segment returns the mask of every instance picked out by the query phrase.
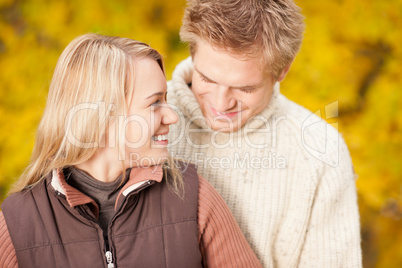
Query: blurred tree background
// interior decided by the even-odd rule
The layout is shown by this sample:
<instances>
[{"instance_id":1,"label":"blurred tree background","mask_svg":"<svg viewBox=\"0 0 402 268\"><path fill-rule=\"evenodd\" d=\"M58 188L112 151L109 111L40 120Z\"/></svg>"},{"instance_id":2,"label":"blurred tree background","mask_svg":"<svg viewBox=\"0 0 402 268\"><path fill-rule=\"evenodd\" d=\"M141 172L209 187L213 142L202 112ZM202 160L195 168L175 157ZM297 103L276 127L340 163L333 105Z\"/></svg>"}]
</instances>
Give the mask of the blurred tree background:
<instances>
[{"instance_id":1,"label":"blurred tree background","mask_svg":"<svg viewBox=\"0 0 402 268\"><path fill-rule=\"evenodd\" d=\"M281 88L282 93L313 111L324 110L325 106L335 101L339 102L339 117L328 120L331 124L336 122L350 149L358 178L357 182L362 228L362 245L364 256L364 267L402 267L402 98L400 65L402 61L402 0L336 0L320 2L312 0L298 1L306 17L307 28L302 48ZM180 43L178 34L186 0L165 1L99 0L0 0L0 201L4 198L11 184L21 173L27 164L33 145L35 130L44 109L48 87L57 59L64 48L73 38L84 33L93 32L128 37L146 42L163 54L165 58L168 78L178 62L188 56L187 45Z\"/></svg>"}]
</instances>

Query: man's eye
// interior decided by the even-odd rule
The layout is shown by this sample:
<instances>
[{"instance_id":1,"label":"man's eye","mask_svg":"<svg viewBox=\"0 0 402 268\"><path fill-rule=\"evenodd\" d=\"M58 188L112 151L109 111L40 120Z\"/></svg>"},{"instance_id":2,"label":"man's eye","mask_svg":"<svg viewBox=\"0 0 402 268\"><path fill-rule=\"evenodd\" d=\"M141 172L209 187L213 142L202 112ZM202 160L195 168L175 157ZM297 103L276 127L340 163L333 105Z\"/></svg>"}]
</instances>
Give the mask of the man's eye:
<instances>
[{"instance_id":1,"label":"man's eye","mask_svg":"<svg viewBox=\"0 0 402 268\"><path fill-rule=\"evenodd\" d=\"M253 89L239 89L243 92L248 93L253 93Z\"/></svg>"},{"instance_id":2,"label":"man's eye","mask_svg":"<svg viewBox=\"0 0 402 268\"><path fill-rule=\"evenodd\" d=\"M210 83L210 81L203 76L200 76L202 81L208 83Z\"/></svg>"}]
</instances>

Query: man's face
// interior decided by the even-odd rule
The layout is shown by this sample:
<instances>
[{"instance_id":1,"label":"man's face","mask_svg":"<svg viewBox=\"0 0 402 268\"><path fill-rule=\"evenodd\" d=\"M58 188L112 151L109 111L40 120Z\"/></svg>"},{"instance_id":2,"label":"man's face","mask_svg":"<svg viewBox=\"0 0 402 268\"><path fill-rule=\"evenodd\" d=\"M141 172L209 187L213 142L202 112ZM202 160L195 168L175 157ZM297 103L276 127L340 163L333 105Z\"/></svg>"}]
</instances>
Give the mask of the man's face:
<instances>
[{"instance_id":1,"label":"man's face","mask_svg":"<svg viewBox=\"0 0 402 268\"><path fill-rule=\"evenodd\" d=\"M213 46L202 40L197 43L197 49L193 57L194 69L192 80L192 90L200 106L207 123L211 129L223 132L229 132L236 131L242 127L250 118L259 113L268 105L275 82L272 77L264 72L261 64L258 58L240 58L238 55L229 53Z\"/></svg>"}]
</instances>

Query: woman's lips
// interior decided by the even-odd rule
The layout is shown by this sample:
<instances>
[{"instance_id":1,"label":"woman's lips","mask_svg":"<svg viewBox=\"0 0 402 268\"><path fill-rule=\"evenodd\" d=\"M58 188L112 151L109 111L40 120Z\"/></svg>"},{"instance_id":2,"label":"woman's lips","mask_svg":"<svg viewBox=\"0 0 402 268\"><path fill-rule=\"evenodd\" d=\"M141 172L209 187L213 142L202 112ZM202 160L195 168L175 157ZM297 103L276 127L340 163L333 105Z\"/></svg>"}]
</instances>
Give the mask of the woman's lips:
<instances>
[{"instance_id":1,"label":"woman's lips","mask_svg":"<svg viewBox=\"0 0 402 268\"><path fill-rule=\"evenodd\" d=\"M169 133L163 133L165 134L161 134L155 135L153 136L152 139L155 143L162 145L167 145L168 143L167 134Z\"/></svg>"},{"instance_id":2,"label":"woman's lips","mask_svg":"<svg viewBox=\"0 0 402 268\"><path fill-rule=\"evenodd\" d=\"M168 145L168 140L165 140L161 141L153 141L156 143L160 145Z\"/></svg>"}]
</instances>

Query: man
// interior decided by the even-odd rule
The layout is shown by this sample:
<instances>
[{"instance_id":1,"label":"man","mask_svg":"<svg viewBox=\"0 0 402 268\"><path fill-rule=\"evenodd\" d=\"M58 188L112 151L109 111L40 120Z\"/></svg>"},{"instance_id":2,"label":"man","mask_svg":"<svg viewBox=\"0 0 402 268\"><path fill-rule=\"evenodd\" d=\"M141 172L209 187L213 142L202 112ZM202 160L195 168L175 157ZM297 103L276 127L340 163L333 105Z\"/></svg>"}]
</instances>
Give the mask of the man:
<instances>
[{"instance_id":1,"label":"man","mask_svg":"<svg viewBox=\"0 0 402 268\"><path fill-rule=\"evenodd\" d=\"M178 65L168 86L169 101L181 117L180 124L171 127L169 138L171 155L196 163L200 174L209 180L227 202L249 243L265 267L362 267L361 258L359 222L354 174L348 149L337 131L310 112L281 95L279 91L279 84L285 77L300 46L304 29L303 18L298 7L290 0L241 0L192 0L186 9L180 34L182 40L189 43L191 56Z\"/></svg>"}]
</instances>

